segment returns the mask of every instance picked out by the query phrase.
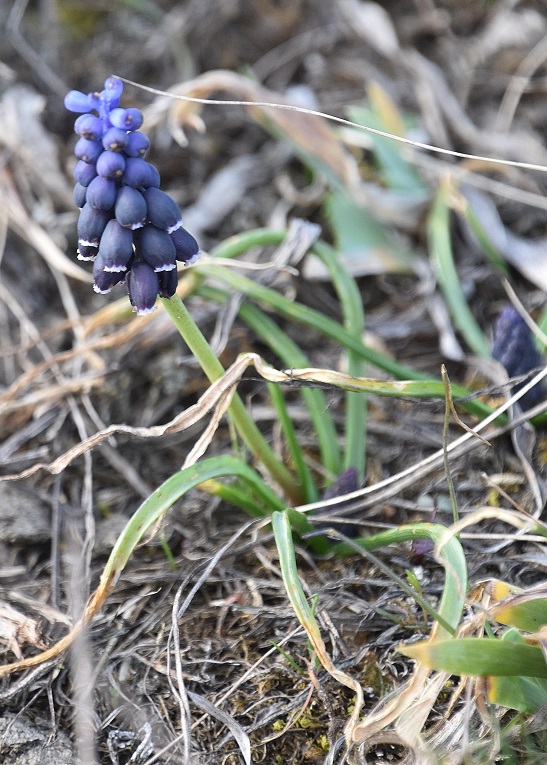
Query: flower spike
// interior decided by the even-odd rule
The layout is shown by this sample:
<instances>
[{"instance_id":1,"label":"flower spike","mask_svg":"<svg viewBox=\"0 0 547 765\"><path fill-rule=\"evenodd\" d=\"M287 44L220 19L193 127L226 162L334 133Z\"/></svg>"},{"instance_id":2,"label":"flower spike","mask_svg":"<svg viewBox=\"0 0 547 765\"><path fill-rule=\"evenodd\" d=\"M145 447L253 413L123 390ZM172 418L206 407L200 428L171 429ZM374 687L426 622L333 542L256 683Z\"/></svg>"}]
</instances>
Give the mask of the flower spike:
<instances>
[{"instance_id":1,"label":"flower spike","mask_svg":"<svg viewBox=\"0 0 547 765\"><path fill-rule=\"evenodd\" d=\"M73 126L79 138L74 151L76 156L74 200L80 211L78 226L78 259L93 261L94 290L102 294L108 293L115 285L125 283L132 306L139 316L154 310L156 297L171 298L177 289L176 260L188 265L199 256L199 246L193 236L183 228L179 207L169 195L159 189L160 177L156 167L143 159L150 144L148 137L139 131L144 119L140 109L119 107L124 84L118 77L108 77L103 90L86 94L75 90L69 92L64 100L66 109L79 115Z\"/></svg>"}]
</instances>

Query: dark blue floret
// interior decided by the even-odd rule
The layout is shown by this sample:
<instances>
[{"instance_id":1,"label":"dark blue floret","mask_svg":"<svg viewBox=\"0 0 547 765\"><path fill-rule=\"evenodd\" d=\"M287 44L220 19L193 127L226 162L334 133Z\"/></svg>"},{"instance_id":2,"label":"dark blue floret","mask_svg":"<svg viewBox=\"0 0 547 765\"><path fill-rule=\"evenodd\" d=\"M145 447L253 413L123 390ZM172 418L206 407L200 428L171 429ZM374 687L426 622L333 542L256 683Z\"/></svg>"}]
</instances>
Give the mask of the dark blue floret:
<instances>
[{"instance_id":1,"label":"dark blue floret","mask_svg":"<svg viewBox=\"0 0 547 765\"><path fill-rule=\"evenodd\" d=\"M93 267L94 285L93 287L95 291L101 294L106 294L111 291L112 287L125 281L126 277L126 272L110 272L106 271L104 262L101 256L97 255Z\"/></svg>"},{"instance_id":2,"label":"dark blue floret","mask_svg":"<svg viewBox=\"0 0 547 765\"><path fill-rule=\"evenodd\" d=\"M143 185L145 189L153 187L155 188L159 188L161 181L159 172L156 167L152 164L147 162L148 170L148 177Z\"/></svg>"},{"instance_id":3,"label":"dark blue floret","mask_svg":"<svg viewBox=\"0 0 547 765\"><path fill-rule=\"evenodd\" d=\"M174 245L168 234L152 225L148 224L136 232L135 242L137 251L148 264L157 272L164 271L168 271L176 268L176 253Z\"/></svg>"},{"instance_id":4,"label":"dark blue floret","mask_svg":"<svg viewBox=\"0 0 547 765\"><path fill-rule=\"evenodd\" d=\"M118 192L116 182L105 178L101 176L97 176L91 182L87 188L87 202L96 209L106 211L112 210L114 206Z\"/></svg>"},{"instance_id":5,"label":"dark blue floret","mask_svg":"<svg viewBox=\"0 0 547 765\"><path fill-rule=\"evenodd\" d=\"M73 195L75 204L78 208L82 209L86 203L87 188L78 182L74 188Z\"/></svg>"},{"instance_id":6,"label":"dark blue floret","mask_svg":"<svg viewBox=\"0 0 547 765\"><path fill-rule=\"evenodd\" d=\"M171 298L175 294L178 284L178 276L176 268L168 271L162 271L157 273L159 287L158 292L159 296L163 298Z\"/></svg>"},{"instance_id":7,"label":"dark blue floret","mask_svg":"<svg viewBox=\"0 0 547 765\"><path fill-rule=\"evenodd\" d=\"M112 125L118 128L131 131L137 130L142 126L143 120L143 115L141 111L135 108L124 109L118 108L113 110L109 115L110 120Z\"/></svg>"},{"instance_id":8,"label":"dark blue floret","mask_svg":"<svg viewBox=\"0 0 547 765\"><path fill-rule=\"evenodd\" d=\"M103 106L103 102L101 98L101 94L97 92L90 92L87 97L89 101L90 105L89 111L95 111L99 112L101 117L104 111Z\"/></svg>"},{"instance_id":9,"label":"dark blue floret","mask_svg":"<svg viewBox=\"0 0 547 765\"><path fill-rule=\"evenodd\" d=\"M433 540L429 539L414 539L411 544L411 548L409 560L412 566L422 565L425 557L433 553L435 548L435 544Z\"/></svg>"},{"instance_id":10,"label":"dark blue floret","mask_svg":"<svg viewBox=\"0 0 547 765\"><path fill-rule=\"evenodd\" d=\"M80 160L82 160L88 163L95 163L104 150L103 146L100 140L91 141L81 137L76 144L74 152L76 157Z\"/></svg>"},{"instance_id":11,"label":"dark blue floret","mask_svg":"<svg viewBox=\"0 0 547 765\"><path fill-rule=\"evenodd\" d=\"M108 222L100 241L99 255L101 256L104 269L107 272L119 272L126 271L133 256L133 234L131 230L123 227L114 219Z\"/></svg>"},{"instance_id":12,"label":"dark blue floret","mask_svg":"<svg viewBox=\"0 0 547 765\"><path fill-rule=\"evenodd\" d=\"M151 187L144 192L144 197L146 201L148 220L155 226L166 231L170 234L182 226L182 222L180 210L177 204L169 195L157 188Z\"/></svg>"},{"instance_id":13,"label":"dark blue floret","mask_svg":"<svg viewBox=\"0 0 547 765\"><path fill-rule=\"evenodd\" d=\"M526 375L541 365L541 358L535 345L533 336L527 324L517 311L512 307L507 307L501 312L494 329L494 341L491 355L504 366L510 378ZM523 410L527 410L541 400L543 393L540 385L537 385L522 397L519 402ZM512 389L513 393L521 389L526 382L522 382Z\"/></svg>"},{"instance_id":14,"label":"dark blue floret","mask_svg":"<svg viewBox=\"0 0 547 765\"><path fill-rule=\"evenodd\" d=\"M121 178L125 168L126 161L121 153L103 150L98 159L96 165L98 174L106 178L113 179L113 180Z\"/></svg>"},{"instance_id":15,"label":"dark blue floret","mask_svg":"<svg viewBox=\"0 0 547 765\"><path fill-rule=\"evenodd\" d=\"M129 157L126 162L125 170L123 174L123 181L128 185L137 188L159 187L160 182L159 173L153 165L140 158L135 158Z\"/></svg>"},{"instance_id":16,"label":"dark blue floret","mask_svg":"<svg viewBox=\"0 0 547 765\"><path fill-rule=\"evenodd\" d=\"M146 203L141 192L134 188L129 186L124 186L118 192L115 205L115 216L119 224L132 230L141 228L146 218L147 210Z\"/></svg>"},{"instance_id":17,"label":"dark blue floret","mask_svg":"<svg viewBox=\"0 0 547 765\"><path fill-rule=\"evenodd\" d=\"M78 260L85 261L94 261L98 253L98 243L94 244L85 244L79 243L77 252L77 256Z\"/></svg>"},{"instance_id":18,"label":"dark blue floret","mask_svg":"<svg viewBox=\"0 0 547 765\"><path fill-rule=\"evenodd\" d=\"M333 483L323 492L322 500L330 500L353 492L358 489L358 475L357 470L353 467L349 467L335 479ZM346 536L351 537L357 537L359 528L358 525L350 523L342 524L337 523L333 524L319 522L315 525L320 529L331 527L336 529ZM338 513L344 514L344 507L333 503L323 509L325 514L335 515Z\"/></svg>"},{"instance_id":19,"label":"dark blue floret","mask_svg":"<svg viewBox=\"0 0 547 765\"><path fill-rule=\"evenodd\" d=\"M110 127L104 134L102 138L102 145L105 150L116 152L122 151L127 145L128 134L126 132L115 127Z\"/></svg>"},{"instance_id":20,"label":"dark blue floret","mask_svg":"<svg viewBox=\"0 0 547 765\"><path fill-rule=\"evenodd\" d=\"M115 97L108 91L103 90L99 94L100 104L98 108L99 113L104 114L108 114L109 110L119 107L120 99Z\"/></svg>"},{"instance_id":21,"label":"dark blue floret","mask_svg":"<svg viewBox=\"0 0 547 765\"><path fill-rule=\"evenodd\" d=\"M79 160L76 165L74 171L74 177L82 186L88 186L97 175L96 165L84 162L83 160Z\"/></svg>"},{"instance_id":22,"label":"dark blue floret","mask_svg":"<svg viewBox=\"0 0 547 765\"><path fill-rule=\"evenodd\" d=\"M124 152L127 157L144 157L149 147L150 143L148 137L141 132L135 131L127 135L127 143L125 147Z\"/></svg>"},{"instance_id":23,"label":"dark blue floret","mask_svg":"<svg viewBox=\"0 0 547 765\"><path fill-rule=\"evenodd\" d=\"M88 202L82 209L78 222L78 240L80 245L93 245L98 243L105 229L108 222L112 217L110 213L94 209Z\"/></svg>"},{"instance_id":24,"label":"dark blue floret","mask_svg":"<svg viewBox=\"0 0 547 765\"><path fill-rule=\"evenodd\" d=\"M176 252L176 259L183 262L185 265L189 265L195 262L200 255L199 246L196 240L185 228L181 226L169 235L174 244Z\"/></svg>"},{"instance_id":25,"label":"dark blue floret","mask_svg":"<svg viewBox=\"0 0 547 765\"><path fill-rule=\"evenodd\" d=\"M152 267L146 263L142 262L135 262L131 270L127 275L127 288L131 304L138 315L144 315L154 310L156 300L159 290L158 276Z\"/></svg>"},{"instance_id":26,"label":"dark blue floret","mask_svg":"<svg viewBox=\"0 0 547 765\"><path fill-rule=\"evenodd\" d=\"M83 114L76 119L74 127L76 133L88 140L100 140L104 132L104 125L101 119L91 114Z\"/></svg>"}]
</instances>

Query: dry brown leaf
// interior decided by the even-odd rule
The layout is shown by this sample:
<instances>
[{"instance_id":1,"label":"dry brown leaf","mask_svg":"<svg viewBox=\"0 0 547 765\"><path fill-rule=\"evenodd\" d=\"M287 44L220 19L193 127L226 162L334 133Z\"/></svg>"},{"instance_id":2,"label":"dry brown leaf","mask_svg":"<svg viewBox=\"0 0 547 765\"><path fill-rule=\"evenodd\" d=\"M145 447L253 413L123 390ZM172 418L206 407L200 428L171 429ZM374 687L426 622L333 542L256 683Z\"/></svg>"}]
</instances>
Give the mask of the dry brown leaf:
<instances>
[{"instance_id":1,"label":"dry brown leaf","mask_svg":"<svg viewBox=\"0 0 547 765\"><path fill-rule=\"evenodd\" d=\"M38 251L51 268L80 281L93 284L93 276L75 263L62 251L45 230L32 220L23 205L10 179L6 169L0 173L0 187L4 201L8 209L8 221L11 229Z\"/></svg>"},{"instance_id":2,"label":"dry brown leaf","mask_svg":"<svg viewBox=\"0 0 547 765\"><path fill-rule=\"evenodd\" d=\"M278 109L258 105L265 102L297 107L297 104L237 73L223 70L215 70L173 87L169 92L176 95L207 99L220 92L228 93L231 99L257 103L257 106L247 106L248 111L259 124L289 140L297 151L303 152L323 168L327 174L349 189L358 183L357 168L351 156L345 152L335 134L322 117L294 110ZM194 103L161 97L146 116L150 127L167 112L175 135L182 126L190 124L195 126L196 115L200 107ZM179 131L179 139L183 138Z\"/></svg>"},{"instance_id":3,"label":"dry brown leaf","mask_svg":"<svg viewBox=\"0 0 547 765\"><path fill-rule=\"evenodd\" d=\"M527 239L514 233L504 225L494 203L488 195L466 184L461 187L461 191L471 207L473 212L492 245L508 263L517 269L533 284L547 292L547 238Z\"/></svg>"},{"instance_id":4,"label":"dry brown leaf","mask_svg":"<svg viewBox=\"0 0 547 765\"><path fill-rule=\"evenodd\" d=\"M18 659L22 659L21 647L27 645L42 649L45 648L46 644L43 639L39 625L37 621L28 617L5 603L0 602L0 643L3 643Z\"/></svg>"},{"instance_id":5,"label":"dry brown leaf","mask_svg":"<svg viewBox=\"0 0 547 765\"><path fill-rule=\"evenodd\" d=\"M211 384L195 405L185 410L167 424L148 428L142 427L134 427L122 424L110 426L79 443L49 464L38 463L16 475L1 476L0 481L17 480L31 476L43 469L55 475L61 472L78 457L84 454L114 434L126 434L141 438L156 438L168 433L177 433L193 425L218 406L222 406L225 398L230 396L233 390L240 380L243 373L251 363L258 367L261 363L260 357L255 354L246 354L238 359L226 372L220 379ZM273 370L275 374L280 374L277 370Z\"/></svg>"},{"instance_id":6,"label":"dry brown leaf","mask_svg":"<svg viewBox=\"0 0 547 765\"><path fill-rule=\"evenodd\" d=\"M16 164L18 168L24 168L25 175L34 182L35 188L40 189L45 196L51 196L69 210L73 207L72 189L60 167L57 144L42 123L42 117L47 102L46 98L28 85L16 84L3 93L0 103L0 143L7 148L10 162Z\"/></svg>"},{"instance_id":7,"label":"dry brown leaf","mask_svg":"<svg viewBox=\"0 0 547 765\"><path fill-rule=\"evenodd\" d=\"M374 2L363 2L359 0L339 0L339 7L351 28L369 45L381 54L393 59L400 51L400 47L396 31L388 12L379 4Z\"/></svg>"}]
</instances>

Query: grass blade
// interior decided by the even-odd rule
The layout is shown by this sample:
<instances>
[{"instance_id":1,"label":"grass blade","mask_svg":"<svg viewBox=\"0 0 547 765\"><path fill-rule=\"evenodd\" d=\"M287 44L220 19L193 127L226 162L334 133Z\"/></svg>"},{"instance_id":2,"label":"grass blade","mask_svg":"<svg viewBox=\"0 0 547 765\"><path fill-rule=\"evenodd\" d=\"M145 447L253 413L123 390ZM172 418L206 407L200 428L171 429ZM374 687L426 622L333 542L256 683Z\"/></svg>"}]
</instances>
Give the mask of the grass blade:
<instances>
[{"instance_id":1,"label":"grass blade","mask_svg":"<svg viewBox=\"0 0 547 765\"><path fill-rule=\"evenodd\" d=\"M355 690L357 698L353 712L345 728L346 735L351 742L361 743L405 713L423 688L427 675L425 668L418 666L403 692L388 700L382 709L358 722L363 702L362 690L353 678L335 669L327 653L311 608L305 596L299 579L290 529L290 516L288 512L280 513L275 512L271 518L279 554L281 568L286 590L292 605L311 642L324 668L341 683ZM446 528L437 524L415 524L380 533L366 539L356 540L357 544L367 549L377 549L386 545L419 538L432 539L438 548L438 559L444 563L446 572L444 589L439 609L441 620L434 623L430 640L447 639L453 632L459 623L464 605L467 586L467 573L465 556L458 540L453 536L446 540ZM339 555L354 552L353 545L341 544L335 546L334 551Z\"/></svg>"},{"instance_id":2,"label":"grass blade","mask_svg":"<svg viewBox=\"0 0 547 765\"><path fill-rule=\"evenodd\" d=\"M310 470L305 461L302 449L301 449L295 429L288 413L284 396L280 387L276 384L272 383L268 383L268 387L272 401L281 425L289 451L305 497L307 497L307 502L315 502L319 497L319 493Z\"/></svg>"},{"instance_id":3,"label":"grass blade","mask_svg":"<svg viewBox=\"0 0 547 765\"><path fill-rule=\"evenodd\" d=\"M489 700L493 703L523 712L534 713L547 704L547 680L540 678L536 678L521 676L490 676L486 682ZM512 629L503 634L501 640L517 646L524 644L524 638L516 629Z\"/></svg>"},{"instance_id":4,"label":"grass blade","mask_svg":"<svg viewBox=\"0 0 547 765\"><path fill-rule=\"evenodd\" d=\"M474 676L523 676L547 679L547 665L541 648L524 643L518 644L493 638L470 637L446 641L428 641L399 647L400 652L434 669L441 670L457 675Z\"/></svg>"},{"instance_id":5,"label":"grass blade","mask_svg":"<svg viewBox=\"0 0 547 765\"><path fill-rule=\"evenodd\" d=\"M386 273L409 274L414 273L415 259L410 251L403 246L371 213L368 209L348 195L346 191L336 190L328 194L325 201L324 209L334 235L336 247L348 272L360 276L371 274L382 274Z\"/></svg>"},{"instance_id":6,"label":"grass blade","mask_svg":"<svg viewBox=\"0 0 547 765\"><path fill-rule=\"evenodd\" d=\"M209 480L227 476L237 477L246 483L255 494L270 506L272 510L284 508L284 502L266 485L255 471L243 462L230 456L223 456L208 459L180 471L169 478L146 499L131 517L114 546L101 577L101 583L116 581L139 542L145 534L177 500L190 490Z\"/></svg>"},{"instance_id":7,"label":"grass blade","mask_svg":"<svg viewBox=\"0 0 547 765\"><path fill-rule=\"evenodd\" d=\"M449 200L452 193L450 181L441 187L435 197L431 211L428 218L428 237L429 249L433 267L437 280L454 323L474 353L485 358L490 358L490 345L472 313L464 296L454 262L451 240L450 225L450 211Z\"/></svg>"},{"instance_id":8,"label":"grass blade","mask_svg":"<svg viewBox=\"0 0 547 765\"><path fill-rule=\"evenodd\" d=\"M440 549L436 556L438 560L445 568L445 583L438 609L438 613L450 628L448 630L441 625L437 626L436 635L440 637L449 637L457 627L460 621L464 606L467 589L467 568L465 556L462 546L455 536L450 537L445 544L447 528L439 524L422 523L407 525L392 529L364 538L353 540L353 544L341 543L334 546L333 551L338 556L343 556L354 553L353 545L355 544L367 550L373 551L389 545L413 541L417 539L429 539Z\"/></svg>"},{"instance_id":9,"label":"grass blade","mask_svg":"<svg viewBox=\"0 0 547 765\"><path fill-rule=\"evenodd\" d=\"M403 147L400 143L379 135L369 134L373 149L384 183L390 188L421 197L428 193L428 189L415 167L406 159ZM386 92L376 82L372 82L367 88L370 107L353 107L348 111L351 119L361 125L367 126L401 136L405 136L407 131L402 117L395 103Z\"/></svg>"},{"instance_id":10,"label":"grass blade","mask_svg":"<svg viewBox=\"0 0 547 765\"><path fill-rule=\"evenodd\" d=\"M456 212L461 214L483 250L493 265L503 274L509 276L509 268L499 252L490 241L487 234L473 209L472 205L464 195L460 193Z\"/></svg>"},{"instance_id":11,"label":"grass blade","mask_svg":"<svg viewBox=\"0 0 547 765\"><path fill-rule=\"evenodd\" d=\"M323 466L334 476L339 474L342 470L342 460L338 442L338 436L329 410L328 403L322 391L318 389L304 388L301 392L309 411L318 441ZM288 368L297 368L308 363L308 359L296 344L284 333L280 329L275 322L256 306L250 303L243 303L240 308L240 316L281 359Z\"/></svg>"},{"instance_id":12,"label":"grass blade","mask_svg":"<svg viewBox=\"0 0 547 765\"><path fill-rule=\"evenodd\" d=\"M490 609L489 614L499 623L514 627L520 630L533 633L538 631L547 624L547 601L544 597L524 602L513 602Z\"/></svg>"},{"instance_id":13,"label":"grass blade","mask_svg":"<svg viewBox=\"0 0 547 765\"><path fill-rule=\"evenodd\" d=\"M415 386L409 394L418 397L427 397L444 398L444 387L442 383L431 376L420 373L410 367L403 365L364 345L362 341L356 338L337 322L306 306L291 301L275 291L257 284L251 280L219 265L207 264L206 267L196 266L202 275L215 277L256 301L265 303L284 316L312 327L344 347L353 349L362 359L383 370L399 380L421 381L430 383L429 393L422 393L419 386ZM464 400L460 404L465 410L479 417L484 417L490 415L493 410L479 399ZM452 390L455 399L468 396L472 393L461 386L453 385ZM505 417L500 417L499 422L505 421Z\"/></svg>"},{"instance_id":14,"label":"grass blade","mask_svg":"<svg viewBox=\"0 0 547 765\"><path fill-rule=\"evenodd\" d=\"M351 277L344 267L342 260L337 252L323 242L317 242L315 248L315 253L322 260L328 271L342 308L346 331L361 342L366 328L362 300L355 279ZM347 391L346 398L345 445L344 470L352 467L357 470L359 484L363 482L365 473L366 435L366 422L367 404L366 397L361 393ZM349 375L359 377L363 375L364 360L354 349L348 348L347 353Z\"/></svg>"},{"instance_id":15,"label":"grass blade","mask_svg":"<svg viewBox=\"0 0 547 765\"><path fill-rule=\"evenodd\" d=\"M271 513L271 507L267 507L259 502L250 495L248 488L241 488L234 484L225 484L213 479L209 479L199 485L199 489L213 496L217 496L227 503L231 504L241 509L250 516L258 518L268 517Z\"/></svg>"},{"instance_id":16,"label":"grass blade","mask_svg":"<svg viewBox=\"0 0 547 765\"><path fill-rule=\"evenodd\" d=\"M488 698L492 703L525 713L535 713L542 707L547 706L547 681L528 677L514 677L500 676L487 678Z\"/></svg>"}]
</instances>

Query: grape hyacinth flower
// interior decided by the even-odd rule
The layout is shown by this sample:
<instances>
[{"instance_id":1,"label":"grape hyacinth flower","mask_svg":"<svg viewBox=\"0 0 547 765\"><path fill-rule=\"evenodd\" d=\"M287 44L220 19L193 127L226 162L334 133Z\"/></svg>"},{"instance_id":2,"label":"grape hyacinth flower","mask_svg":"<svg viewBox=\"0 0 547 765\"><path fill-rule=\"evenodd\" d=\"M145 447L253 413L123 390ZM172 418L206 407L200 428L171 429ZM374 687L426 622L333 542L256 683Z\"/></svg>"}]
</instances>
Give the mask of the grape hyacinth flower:
<instances>
[{"instance_id":1,"label":"grape hyacinth flower","mask_svg":"<svg viewBox=\"0 0 547 765\"><path fill-rule=\"evenodd\" d=\"M65 108L79 114L74 127L80 137L75 146L76 158L74 200L80 211L78 226L78 259L93 261L94 290L102 294L107 293L117 284L125 283L131 304L139 316L154 310L157 297L172 298L177 288L176 261L189 265L199 257L199 247L195 239L183 226L179 208L171 197L159 189L160 177L156 168L144 159L150 140L139 130L143 122L142 112L134 108L123 109L119 106L124 84L118 78L108 77L101 92L85 94L78 91L70 91L65 98Z\"/></svg>"},{"instance_id":2,"label":"grape hyacinth flower","mask_svg":"<svg viewBox=\"0 0 547 765\"><path fill-rule=\"evenodd\" d=\"M330 500L340 496L354 492L359 488L358 473L354 467L349 467L335 479L333 483L322 493L322 500ZM359 530L359 525L351 523L333 524L319 522L316 525L318 529L326 529L332 526L342 534L347 537L354 538L358 536ZM326 513L334 515L340 510L343 512L343 507L337 504L333 504L323 508Z\"/></svg>"},{"instance_id":3,"label":"grape hyacinth flower","mask_svg":"<svg viewBox=\"0 0 547 765\"><path fill-rule=\"evenodd\" d=\"M494 339L492 351L492 356L503 365L511 378L524 375L541 366L541 360L540 355L535 345L533 336L526 322L514 308L510 306L503 309L496 323L494 330ZM519 401L521 407L525 411L533 406L541 400L543 393L540 383L525 394ZM516 384L512 389L513 394L521 389L526 381Z\"/></svg>"}]
</instances>

